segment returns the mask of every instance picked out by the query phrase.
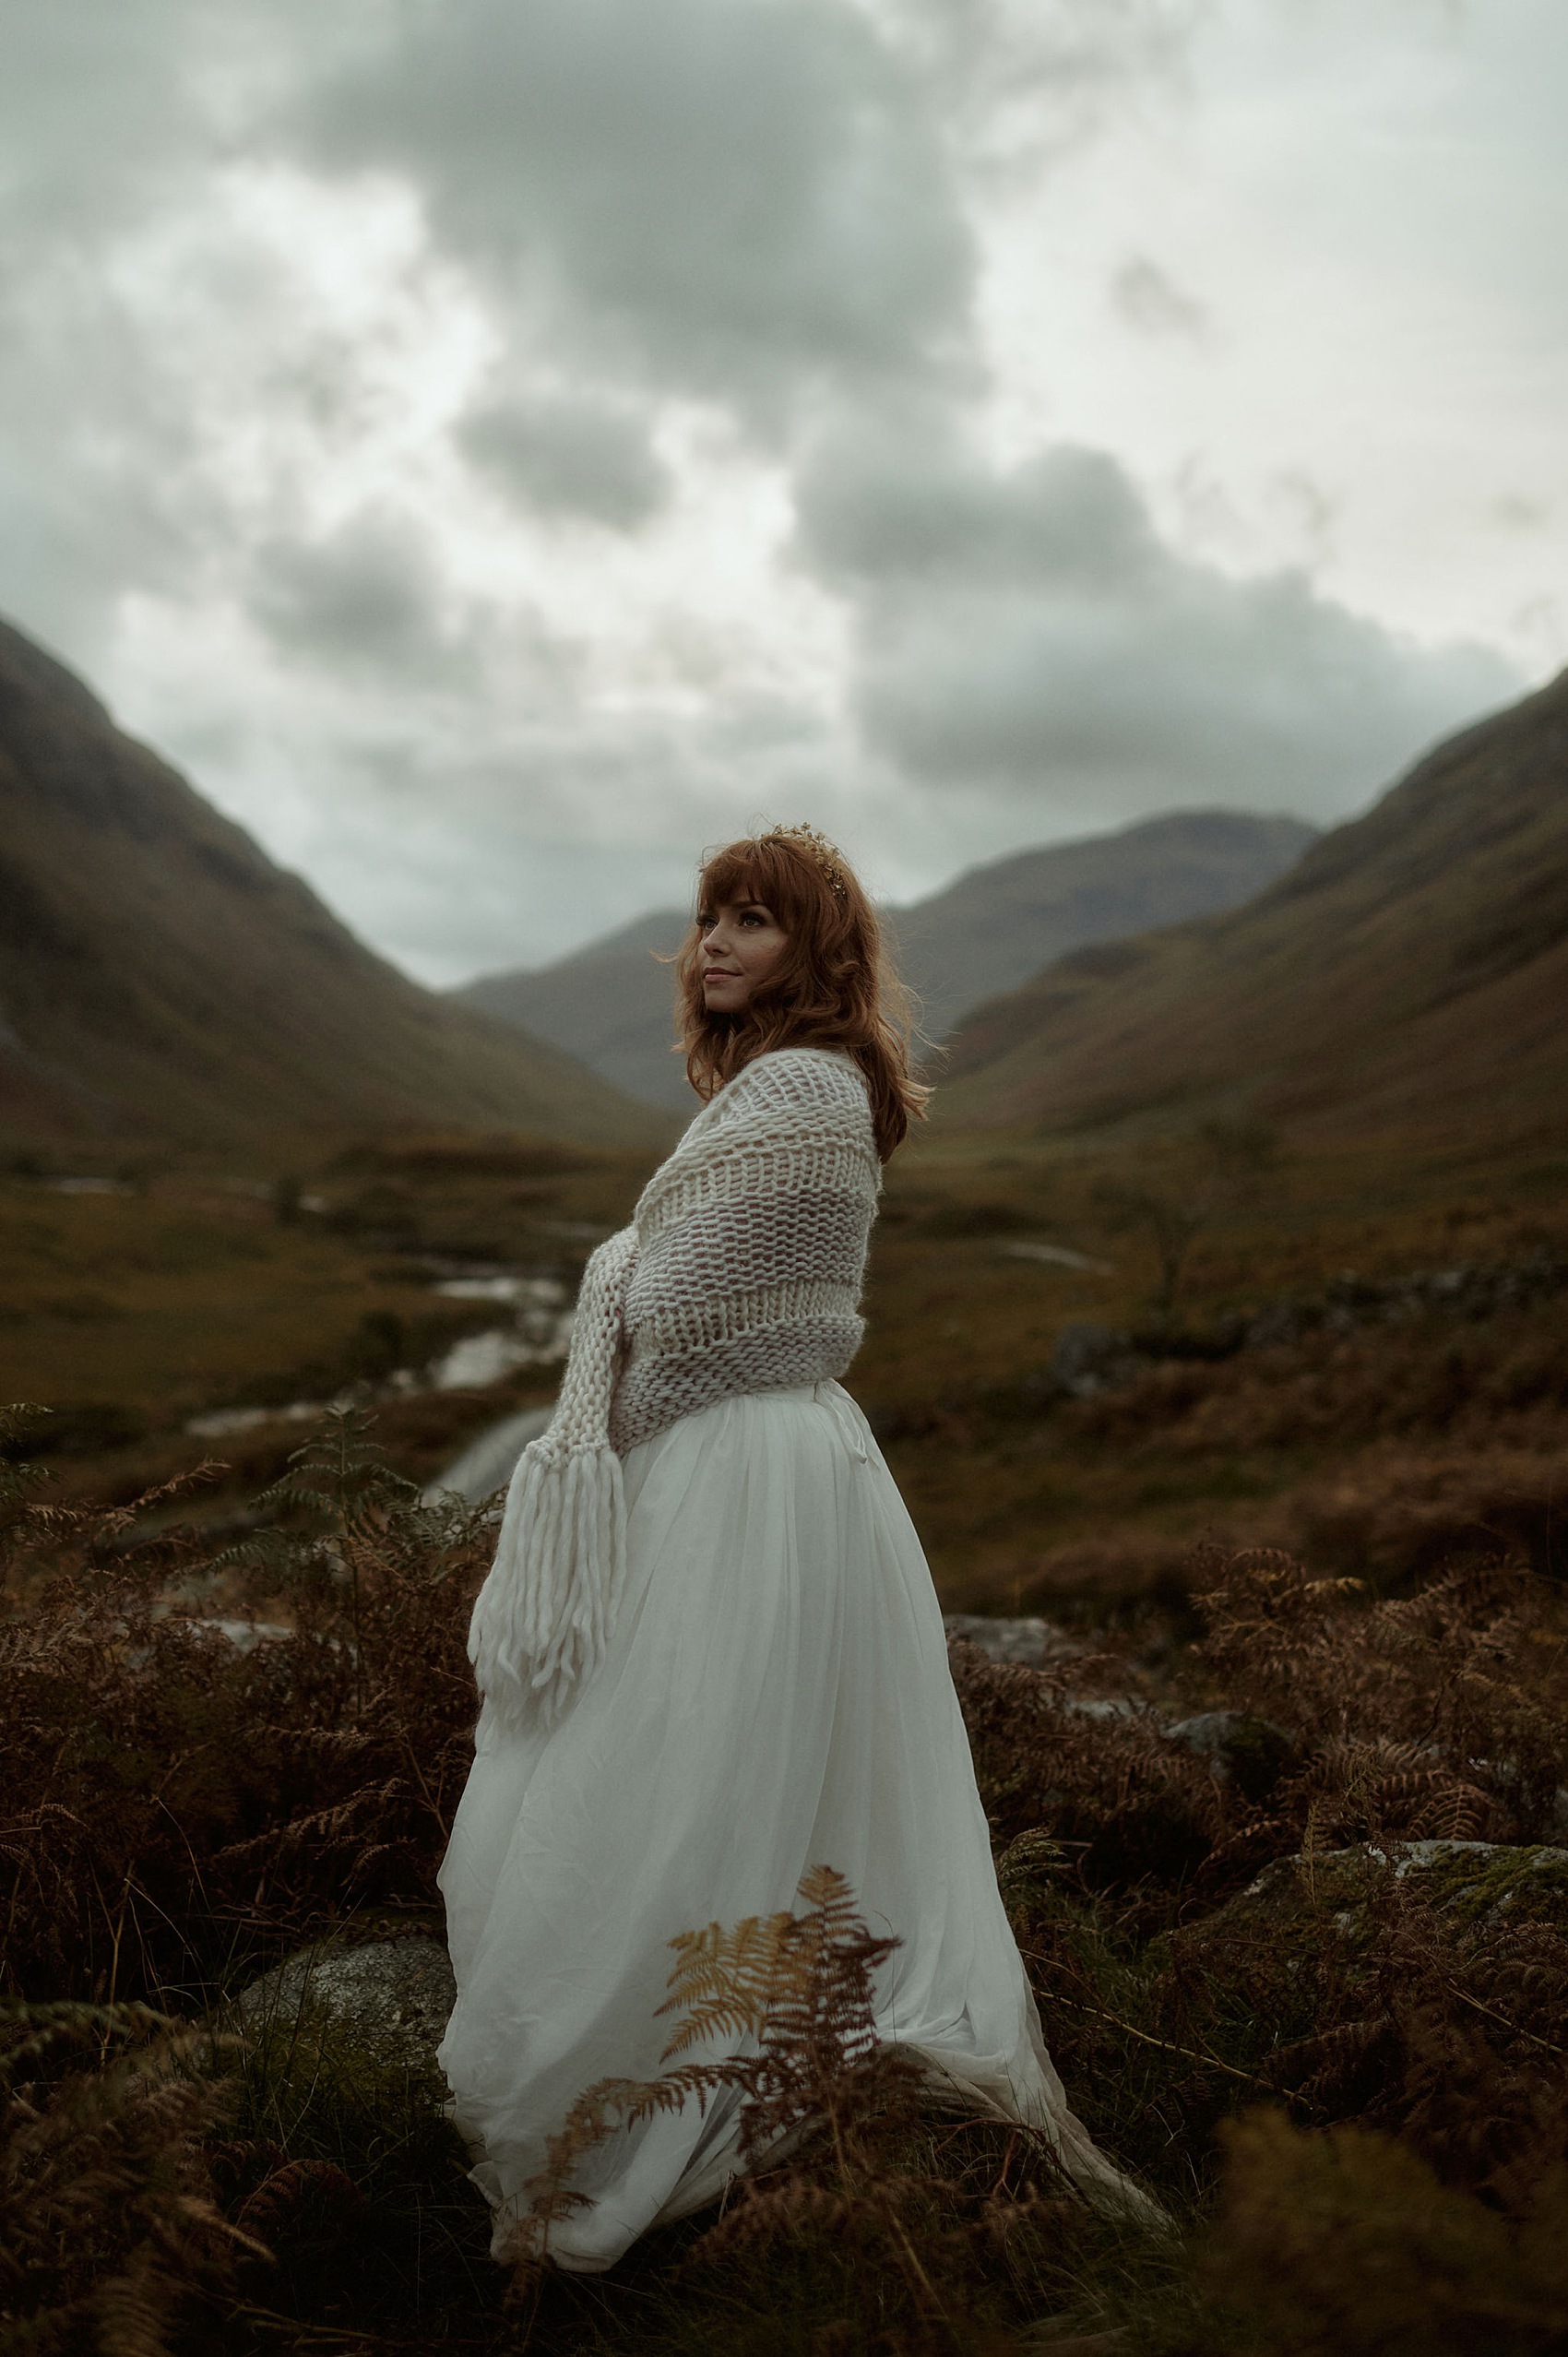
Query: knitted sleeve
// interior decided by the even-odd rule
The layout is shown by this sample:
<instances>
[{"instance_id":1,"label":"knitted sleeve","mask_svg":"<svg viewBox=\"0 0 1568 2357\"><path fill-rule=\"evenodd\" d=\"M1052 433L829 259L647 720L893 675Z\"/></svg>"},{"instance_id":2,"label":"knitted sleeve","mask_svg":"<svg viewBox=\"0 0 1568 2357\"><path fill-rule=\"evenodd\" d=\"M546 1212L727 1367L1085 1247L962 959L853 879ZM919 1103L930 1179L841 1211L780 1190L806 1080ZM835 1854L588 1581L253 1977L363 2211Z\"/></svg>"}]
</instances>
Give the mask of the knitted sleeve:
<instances>
[{"instance_id":1,"label":"knitted sleeve","mask_svg":"<svg viewBox=\"0 0 1568 2357\"><path fill-rule=\"evenodd\" d=\"M726 1088L647 1187L636 1211L637 1251L624 1303L625 1353L611 1417L611 1437L620 1454L717 1399L811 1382L846 1373L863 1335L858 1303L881 1176L864 1081L848 1058L818 1051L786 1049L759 1059Z\"/></svg>"},{"instance_id":2,"label":"knitted sleeve","mask_svg":"<svg viewBox=\"0 0 1568 2357\"><path fill-rule=\"evenodd\" d=\"M520 1724L531 1704L545 1721L557 1713L598 1667L624 1578L625 1518L619 1459L609 1444L606 1421L622 1336L624 1294L636 1250L636 1232L628 1226L597 1249L585 1268L560 1397L549 1430L525 1449L511 1480L494 1561L474 1607L468 1646L481 1692L502 1720Z\"/></svg>"}]
</instances>

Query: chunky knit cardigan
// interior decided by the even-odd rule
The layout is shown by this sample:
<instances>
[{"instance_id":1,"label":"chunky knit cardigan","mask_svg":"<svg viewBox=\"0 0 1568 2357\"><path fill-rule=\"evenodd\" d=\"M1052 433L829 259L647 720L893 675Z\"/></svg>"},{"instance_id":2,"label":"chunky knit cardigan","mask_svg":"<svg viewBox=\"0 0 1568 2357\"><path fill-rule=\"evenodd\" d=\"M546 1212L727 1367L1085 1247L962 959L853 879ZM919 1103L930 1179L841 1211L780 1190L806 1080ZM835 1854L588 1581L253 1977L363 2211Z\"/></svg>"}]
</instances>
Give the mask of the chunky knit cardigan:
<instances>
[{"instance_id":1,"label":"chunky knit cardigan","mask_svg":"<svg viewBox=\"0 0 1568 2357\"><path fill-rule=\"evenodd\" d=\"M555 1716L600 1662L624 1576L625 1516L619 1458L634 1446L716 1399L835 1377L846 1372L864 1331L857 1308L881 1176L864 1081L849 1057L819 1050L781 1049L751 1063L699 1113L639 1198L631 1225L600 1247L586 1268L560 1399L549 1431L526 1450L511 1481L494 1563L475 1606L468 1649L485 1700L505 1721Z\"/></svg>"}]
</instances>

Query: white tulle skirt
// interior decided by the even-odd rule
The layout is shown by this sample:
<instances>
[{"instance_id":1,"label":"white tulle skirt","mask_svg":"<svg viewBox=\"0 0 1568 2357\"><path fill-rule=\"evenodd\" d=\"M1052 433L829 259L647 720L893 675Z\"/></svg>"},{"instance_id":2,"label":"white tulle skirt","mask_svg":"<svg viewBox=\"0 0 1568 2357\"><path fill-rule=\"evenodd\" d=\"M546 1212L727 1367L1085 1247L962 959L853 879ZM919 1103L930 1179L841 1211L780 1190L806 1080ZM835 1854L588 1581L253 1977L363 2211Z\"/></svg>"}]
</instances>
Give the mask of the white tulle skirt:
<instances>
[{"instance_id":1,"label":"white tulle skirt","mask_svg":"<svg viewBox=\"0 0 1568 2357\"><path fill-rule=\"evenodd\" d=\"M495 2211L494 2254L512 2257L527 2188L575 2096L600 2077L657 2077L671 2023L659 2018L678 1932L790 1907L806 1869L828 1864L848 1876L870 1926L900 1941L878 1980L882 2034L928 2059L976 2112L1006 2115L1045 2130L1086 2190L1126 2191L1067 2108L999 1895L933 1587L916 1533L862 1416L837 1384L727 1399L685 1419L627 1456L628 1587L603 1669L550 1731L508 1735L483 1720L442 1875L458 1996L440 2054L478 2182ZM588 2204L551 2229L551 2256L569 2268L605 2268L645 2230L717 2198L738 2166L735 2101L722 2098L619 2134L583 2171Z\"/></svg>"}]
</instances>

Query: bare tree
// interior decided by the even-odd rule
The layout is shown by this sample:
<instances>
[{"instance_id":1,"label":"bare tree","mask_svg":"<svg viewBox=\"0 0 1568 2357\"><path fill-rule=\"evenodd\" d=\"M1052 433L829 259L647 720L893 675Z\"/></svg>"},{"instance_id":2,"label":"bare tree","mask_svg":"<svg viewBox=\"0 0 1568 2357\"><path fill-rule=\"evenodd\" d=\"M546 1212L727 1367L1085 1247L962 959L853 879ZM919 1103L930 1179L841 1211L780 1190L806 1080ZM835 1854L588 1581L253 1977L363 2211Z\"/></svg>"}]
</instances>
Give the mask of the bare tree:
<instances>
[{"instance_id":1,"label":"bare tree","mask_svg":"<svg viewBox=\"0 0 1568 2357\"><path fill-rule=\"evenodd\" d=\"M1258 1116L1214 1117L1203 1122L1183 1136L1161 1141L1148 1149L1137 1177L1106 1176L1096 1185L1095 1196L1112 1232L1144 1233L1154 1246L1159 1273L1152 1307L1162 1321L1172 1317L1194 1243L1214 1222L1233 1213L1255 1195L1260 1175L1277 1160L1278 1141L1274 1126Z\"/></svg>"}]
</instances>

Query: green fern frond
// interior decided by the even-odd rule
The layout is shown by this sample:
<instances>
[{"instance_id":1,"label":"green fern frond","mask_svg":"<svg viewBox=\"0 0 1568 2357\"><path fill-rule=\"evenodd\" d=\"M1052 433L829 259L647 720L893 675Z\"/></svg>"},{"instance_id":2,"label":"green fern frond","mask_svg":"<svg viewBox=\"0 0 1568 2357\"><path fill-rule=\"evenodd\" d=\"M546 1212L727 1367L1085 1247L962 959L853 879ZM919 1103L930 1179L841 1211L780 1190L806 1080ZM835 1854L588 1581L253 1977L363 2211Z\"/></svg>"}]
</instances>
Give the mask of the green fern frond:
<instances>
[{"instance_id":1,"label":"green fern frond","mask_svg":"<svg viewBox=\"0 0 1568 2357\"><path fill-rule=\"evenodd\" d=\"M376 1419L365 1408L351 1404L327 1408L320 1423L289 1457L287 1471L255 1499L257 1510L303 1509L316 1513L337 1529L350 1528L371 1506L412 1503L420 1497L418 1485L393 1472L384 1451L372 1437Z\"/></svg>"}]
</instances>

